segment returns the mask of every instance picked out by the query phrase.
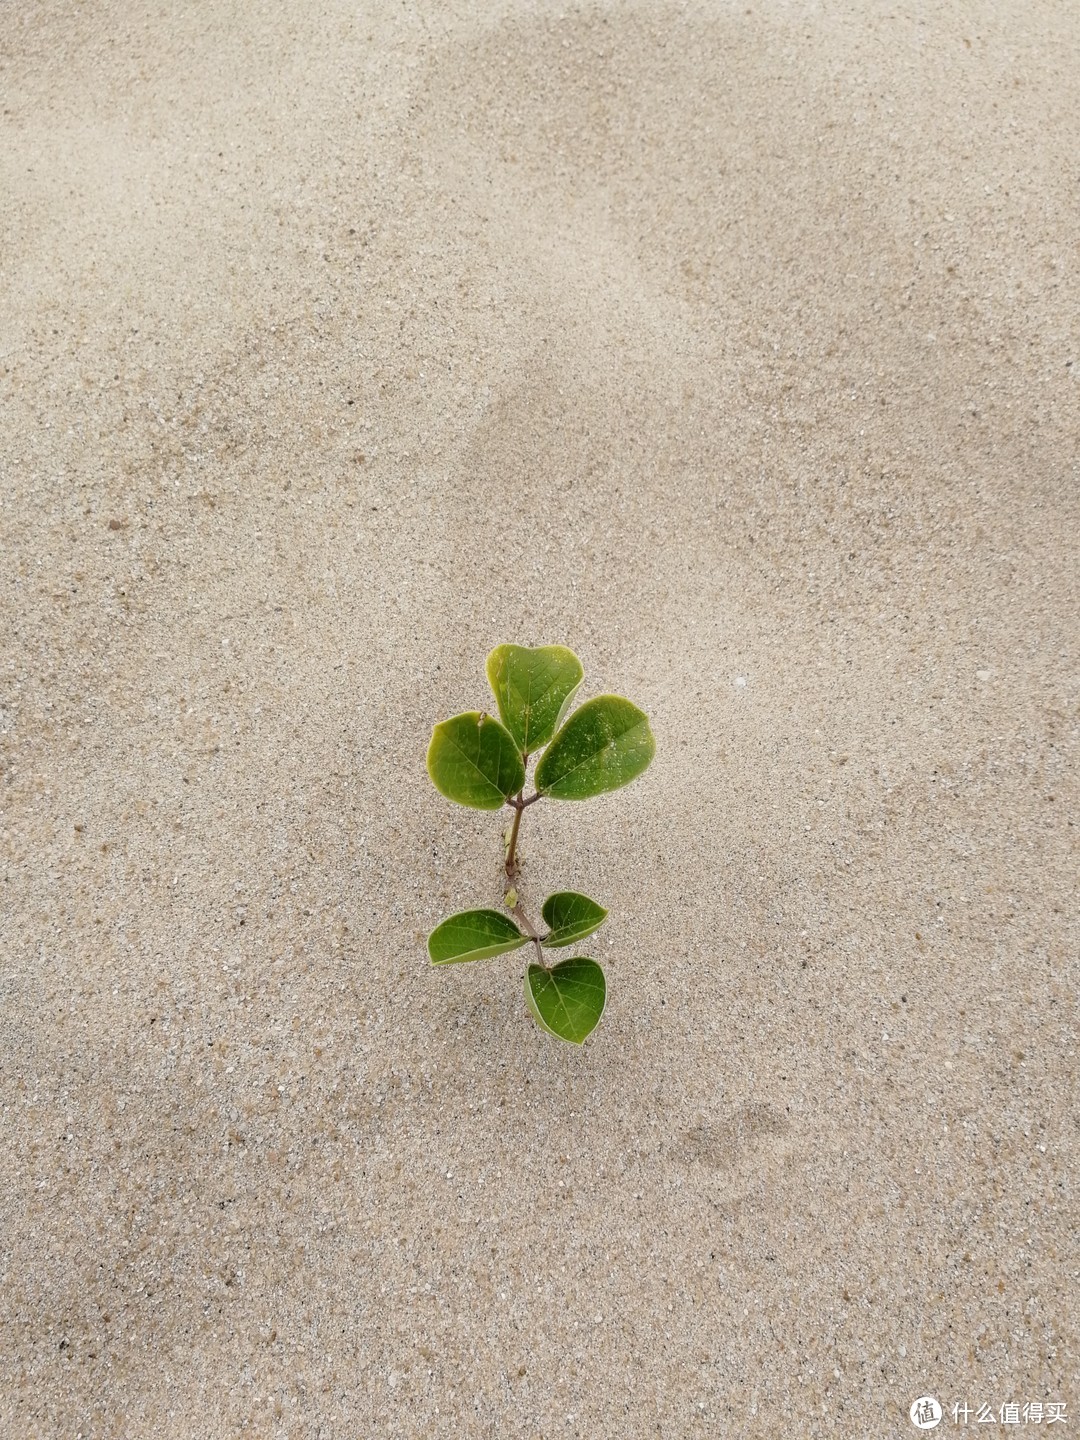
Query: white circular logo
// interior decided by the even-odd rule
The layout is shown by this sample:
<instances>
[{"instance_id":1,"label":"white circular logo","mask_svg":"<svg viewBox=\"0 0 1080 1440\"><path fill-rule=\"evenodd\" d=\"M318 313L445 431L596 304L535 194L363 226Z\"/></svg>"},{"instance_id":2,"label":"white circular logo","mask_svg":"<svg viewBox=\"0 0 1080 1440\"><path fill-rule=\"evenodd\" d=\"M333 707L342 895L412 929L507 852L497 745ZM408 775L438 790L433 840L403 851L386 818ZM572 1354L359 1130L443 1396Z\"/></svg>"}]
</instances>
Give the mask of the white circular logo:
<instances>
[{"instance_id":1,"label":"white circular logo","mask_svg":"<svg viewBox=\"0 0 1080 1440\"><path fill-rule=\"evenodd\" d=\"M927 1395L918 1398L912 1403L909 1413L912 1424L920 1430L927 1430L935 1428L941 1421L943 1414L941 1406L935 1397Z\"/></svg>"}]
</instances>

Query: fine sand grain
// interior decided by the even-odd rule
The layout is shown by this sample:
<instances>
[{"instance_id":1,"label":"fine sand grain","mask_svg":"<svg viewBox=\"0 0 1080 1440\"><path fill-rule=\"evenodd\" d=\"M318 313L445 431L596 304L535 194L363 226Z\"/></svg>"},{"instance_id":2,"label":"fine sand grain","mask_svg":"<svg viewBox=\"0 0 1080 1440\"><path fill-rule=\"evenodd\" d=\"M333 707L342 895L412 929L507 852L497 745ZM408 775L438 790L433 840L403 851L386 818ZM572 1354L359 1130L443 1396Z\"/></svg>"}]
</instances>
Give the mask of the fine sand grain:
<instances>
[{"instance_id":1,"label":"fine sand grain","mask_svg":"<svg viewBox=\"0 0 1080 1440\"><path fill-rule=\"evenodd\" d=\"M0 1437L492 1438L906 1437L914 1398L977 1408L1066 1406L1062 1440L1080 1426L1077 1206L1077 557L1080 546L1080 10L1073 0L976 0L369 4L33 0L0 10ZM586 805L543 803L525 813L523 898L581 888L612 911L591 949L609 972L608 1014L582 1050L541 1035L522 1005L520 956L432 971L423 937L450 910L499 903L498 816L451 807L427 781L423 755L435 720L487 704L483 657L499 641L570 644L587 668L582 695L624 692L651 715L658 755L634 786Z\"/></svg>"}]
</instances>

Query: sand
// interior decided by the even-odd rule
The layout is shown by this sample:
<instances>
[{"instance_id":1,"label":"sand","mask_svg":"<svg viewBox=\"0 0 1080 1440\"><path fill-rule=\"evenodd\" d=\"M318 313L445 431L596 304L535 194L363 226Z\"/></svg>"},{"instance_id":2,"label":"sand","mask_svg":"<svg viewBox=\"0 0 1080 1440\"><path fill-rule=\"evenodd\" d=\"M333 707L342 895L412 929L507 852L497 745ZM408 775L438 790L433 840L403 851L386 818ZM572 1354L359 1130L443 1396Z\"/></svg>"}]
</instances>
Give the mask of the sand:
<instances>
[{"instance_id":1,"label":"sand","mask_svg":"<svg viewBox=\"0 0 1080 1440\"><path fill-rule=\"evenodd\" d=\"M1064 1436L1080 1425L1077 1209L1077 556L1080 539L1080 289L1077 284L1080 9L1065 0L737 3L157 4L36 0L0 16L0 884L0 1435L7 1437L897 1437L922 1394L975 1430L978 1407L1065 1406ZM612 912L588 947L609 973L606 1018L580 1050L540 1034L523 1009L520 956L433 971L423 938L451 910L499 903L499 816L452 807L427 781L423 755L436 720L487 704L483 657L500 642L569 644L587 669L582 695L625 693L651 715L658 754L633 786L585 805L541 803L525 813L523 901L580 888Z\"/></svg>"}]
</instances>

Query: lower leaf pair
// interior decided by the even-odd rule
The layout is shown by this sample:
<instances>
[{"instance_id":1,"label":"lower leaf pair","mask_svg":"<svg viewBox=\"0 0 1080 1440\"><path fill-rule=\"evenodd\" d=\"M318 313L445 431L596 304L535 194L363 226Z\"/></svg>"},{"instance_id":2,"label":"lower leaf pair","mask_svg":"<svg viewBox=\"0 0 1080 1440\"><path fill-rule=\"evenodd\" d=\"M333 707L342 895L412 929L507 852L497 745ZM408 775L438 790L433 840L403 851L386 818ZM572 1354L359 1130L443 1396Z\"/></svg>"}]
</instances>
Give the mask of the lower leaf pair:
<instances>
[{"instance_id":1,"label":"lower leaf pair","mask_svg":"<svg viewBox=\"0 0 1080 1440\"><path fill-rule=\"evenodd\" d=\"M567 947L594 932L606 917L607 911L589 898L575 892L556 892L546 899L541 911L548 933L524 933L511 917L490 908L459 912L441 923L428 938L428 950L432 963L439 965L490 958L535 943L539 955L543 949ZM529 963L525 976L525 997L529 1010L544 1030L571 1043L581 1044L601 1020L606 999L606 981L600 964L588 957L572 957L550 967L542 963Z\"/></svg>"}]
</instances>

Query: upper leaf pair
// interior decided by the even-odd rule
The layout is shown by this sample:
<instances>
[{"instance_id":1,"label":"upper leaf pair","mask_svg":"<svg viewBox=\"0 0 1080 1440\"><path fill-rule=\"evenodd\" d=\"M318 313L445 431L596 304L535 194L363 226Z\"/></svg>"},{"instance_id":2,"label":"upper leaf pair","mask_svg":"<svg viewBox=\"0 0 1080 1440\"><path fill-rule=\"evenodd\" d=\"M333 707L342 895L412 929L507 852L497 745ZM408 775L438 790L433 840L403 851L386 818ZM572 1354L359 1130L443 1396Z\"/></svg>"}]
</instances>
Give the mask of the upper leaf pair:
<instances>
[{"instance_id":1,"label":"upper leaf pair","mask_svg":"<svg viewBox=\"0 0 1080 1440\"><path fill-rule=\"evenodd\" d=\"M488 657L487 672L502 721L480 712L467 712L436 725L427 756L429 774L442 795L473 808L497 809L525 786L525 759L544 746L548 746L535 771L537 794L573 800L586 799L629 783L648 766L656 746L645 714L627 700L611 695L597 697L579 708L564 725L563 719L584 675L581 663L563 646L524 647L501 644Z\"/></svg>"},{"instance_id":2,"label":"upper leaf pair","mask_svg":"<svg viewBox=\"0 0 1080 1440\"><path fill-rule=\"evenodd\" d=\"M481 909L457 913L441 923L429 936L427 947L433 964L459 963L492 957L522 947L533 937L522 932L514 921L501 912L493 909ZM557 892L547 897L542 908L542 916L549 928L546 934L536 937L545 948L561 948L575 943L597 930L607 915L607 910L588 897L576 892Z\"/></svg>"}]
</instances>

